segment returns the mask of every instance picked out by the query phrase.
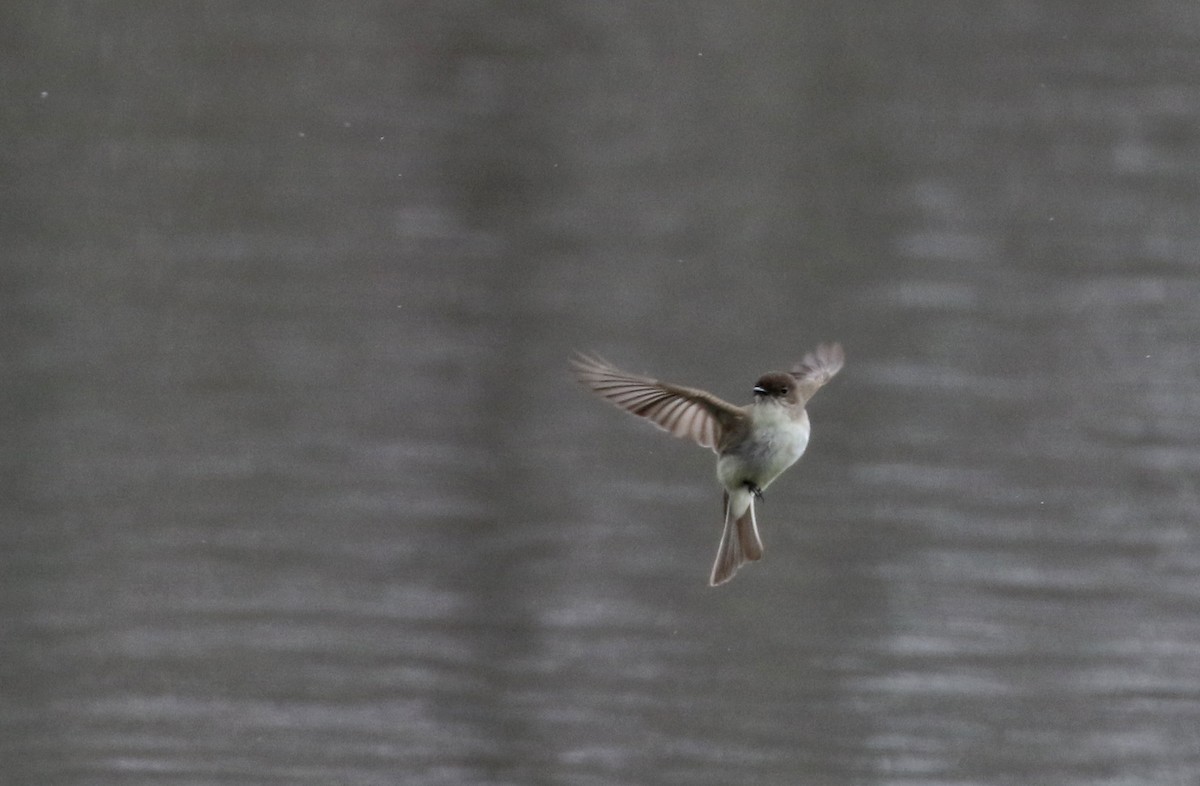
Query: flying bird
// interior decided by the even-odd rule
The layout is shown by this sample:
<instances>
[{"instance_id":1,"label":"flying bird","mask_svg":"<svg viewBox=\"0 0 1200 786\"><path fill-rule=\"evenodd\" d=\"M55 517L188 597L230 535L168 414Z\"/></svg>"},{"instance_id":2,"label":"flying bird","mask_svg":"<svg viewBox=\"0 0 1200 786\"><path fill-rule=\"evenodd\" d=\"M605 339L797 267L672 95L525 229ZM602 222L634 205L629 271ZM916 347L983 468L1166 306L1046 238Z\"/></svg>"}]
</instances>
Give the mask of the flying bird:
<instances>
[{"instance_id":1,"label":"flying bird","mask_svg":"<svg viewBox=\"0 0 1200 786\"><path fill-rule=\"evenodd\" d=\"M600 358L580 354L571 361L576 378L603 398L633 414L645 418L676 437L688 438L717 453L717 477L723 488L724 528L710 578L711 587L728 582L745 562L762 559L763 549L756 521L754 504L773 481L804 454L810 437L810 422L804 405L842 368L845 356L840 343L821 344L787 372L770 372L760 377L753 388L753 403L743 407L735 406L703 390L677 385L622 371Z\"/></svg>"}]
</instances>

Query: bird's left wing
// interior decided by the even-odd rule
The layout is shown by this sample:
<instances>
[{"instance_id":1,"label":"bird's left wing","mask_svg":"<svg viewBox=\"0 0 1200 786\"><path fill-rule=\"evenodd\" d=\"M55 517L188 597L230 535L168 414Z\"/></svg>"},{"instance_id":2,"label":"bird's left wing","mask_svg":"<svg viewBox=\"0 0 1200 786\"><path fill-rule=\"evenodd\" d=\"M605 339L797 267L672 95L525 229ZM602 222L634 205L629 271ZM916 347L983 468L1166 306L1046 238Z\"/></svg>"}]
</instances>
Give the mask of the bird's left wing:
<instances>
[{"instance_id":1,"label":"bird's left wing","mask_svg":"<svg viewBox=\"0 0 1200 786\"><path fill-rule=\"evenodd\" d=\"M698 444L716 451L724 436L746 417L741 409L703 390L680 386L625 372L598 358L580 355L571 361L576 378L602 397L633 414L643 417L675 436L690 438Z\"/></svg>"},{"instance_id":2,"label":"bird's left wing","mask_svg":"<svg viewBox=\"0 0 1200 786\"><path fill-rule=\"evenodd\" d=\"M840 342L831 344L821 344L813 351L805 355L803 359L793 367L791 374L797 381L798 391L805 403L844 366L844 352Z\"/></svg>"}]
</instances>

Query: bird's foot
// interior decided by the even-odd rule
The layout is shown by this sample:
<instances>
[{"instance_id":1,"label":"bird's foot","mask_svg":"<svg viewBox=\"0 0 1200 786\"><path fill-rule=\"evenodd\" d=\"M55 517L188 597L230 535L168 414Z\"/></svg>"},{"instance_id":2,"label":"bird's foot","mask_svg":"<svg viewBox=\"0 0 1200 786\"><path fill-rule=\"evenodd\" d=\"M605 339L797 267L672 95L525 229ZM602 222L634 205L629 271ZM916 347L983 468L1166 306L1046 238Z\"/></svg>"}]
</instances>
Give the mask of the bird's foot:
<instances>
[{"instance_id":1,"label":"bird's foot","mask_svg":"<svg viewBox=\"0 0 1200 786\"><path fill-rule=\"evenodd\" d=\"M750 481L745 481L744 485L745 485L756 500L761 503L765 500L762 488Z\"/></svg>"}]
</instances>

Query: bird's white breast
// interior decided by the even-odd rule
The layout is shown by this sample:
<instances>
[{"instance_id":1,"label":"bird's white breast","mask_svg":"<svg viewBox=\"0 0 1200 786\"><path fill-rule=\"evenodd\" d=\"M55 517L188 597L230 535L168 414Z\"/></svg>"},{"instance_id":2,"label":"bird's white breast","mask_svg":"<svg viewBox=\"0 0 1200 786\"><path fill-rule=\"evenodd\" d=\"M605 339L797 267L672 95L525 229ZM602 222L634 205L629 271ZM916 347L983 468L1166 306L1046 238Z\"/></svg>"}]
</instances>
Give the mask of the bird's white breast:
<instances>
[{"instance_id":1,"label":"bird's white breast","mask_svg":"<svg viewBox=\"0 0 1200 786\"><path fill-rule=\"evenodd\" d=\"M801 457L805 451L810 436L810 425L806 413L796 420L784 407L770 406L755 414L752 438L720 458L718 462L718 478L727 489L739 488L747 480L763 489Z\"/></svg>"}]
</instances>

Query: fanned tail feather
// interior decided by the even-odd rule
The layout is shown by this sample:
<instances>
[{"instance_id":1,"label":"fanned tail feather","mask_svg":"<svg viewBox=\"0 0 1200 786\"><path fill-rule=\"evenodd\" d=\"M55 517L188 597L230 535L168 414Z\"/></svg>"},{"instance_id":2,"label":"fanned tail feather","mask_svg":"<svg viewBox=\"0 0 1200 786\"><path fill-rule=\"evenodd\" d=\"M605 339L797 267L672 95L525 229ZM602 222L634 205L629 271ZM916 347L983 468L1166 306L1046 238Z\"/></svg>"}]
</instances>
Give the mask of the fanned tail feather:
<instances>
[{"instance_id":1,"label":"fanned tail feather","mask_svg":"<svg viewBox=\"0 0 1200 786\"><path fill-rule=\"evenodd\" d=\"M762 558L763 549L756 522L754 508L754 498L748 493L740 494L731 502L728 491L724 495L724 508L725 520L723 532L710 579L710 586L717 586L731 580L741 565L748 561L756 561ZM735 509L744 502L745 506L740 513Z\"/></svg>"}]
</instances>

